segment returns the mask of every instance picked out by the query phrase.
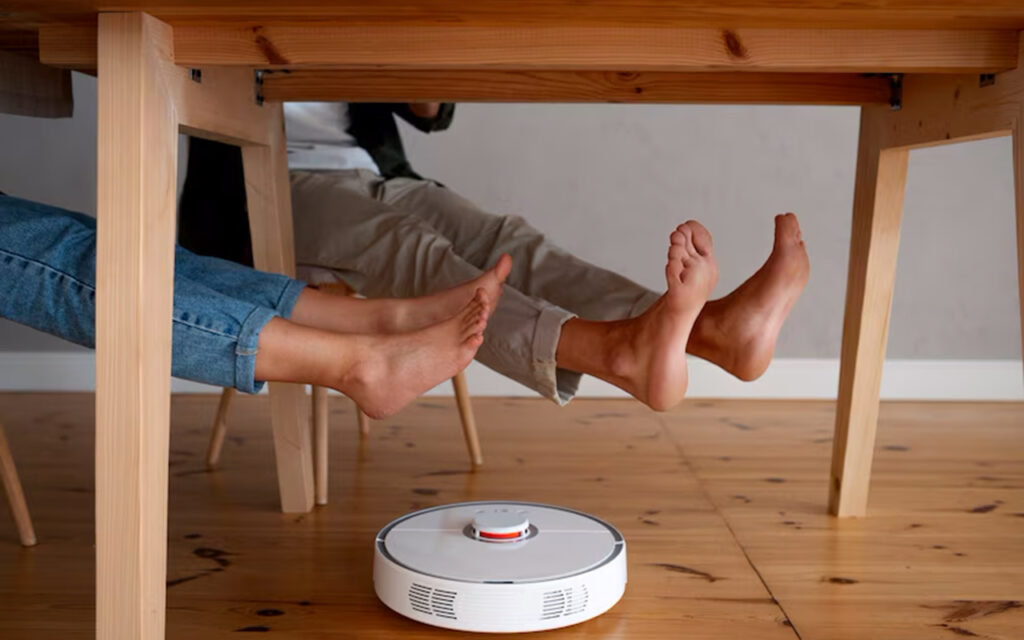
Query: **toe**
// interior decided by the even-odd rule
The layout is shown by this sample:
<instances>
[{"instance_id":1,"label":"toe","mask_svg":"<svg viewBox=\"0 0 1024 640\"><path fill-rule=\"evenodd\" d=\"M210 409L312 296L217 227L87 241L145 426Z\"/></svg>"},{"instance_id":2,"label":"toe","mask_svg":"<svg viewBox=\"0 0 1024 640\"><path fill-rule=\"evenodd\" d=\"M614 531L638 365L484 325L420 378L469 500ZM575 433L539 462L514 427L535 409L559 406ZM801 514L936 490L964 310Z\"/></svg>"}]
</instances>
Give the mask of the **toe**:
<instances>
[{"instance_id":1,"label":"toe","mask_svg":"<svg viewBox=\"0 0 1024 640\"><path fill-rule=\"evenodd\" d=\"M494 268L494 272L497 278L499 283L503 283L510 273L512 266L512 259L509 254L505 253L499 259Z\"/></svg>"},{"instance_id":2,"label":"toe","mask_svg":"<svg viewBox=\"0 0 1024 640\"><path fill-rule=\"evenodd\" d=\"M460 321L459 325L463 330L467 330L473 326L474 326L478 318L482 315L482 311L480 307L475 305L467 308Z\"/></svg>"},{"instance_id":3,"label":"toe","mask_svg":"<svg viewBox=\"0 0 1024 640\"><path fill-rule=\"evenodd\" d=\"M671 259L667 262L665 272L667 281L669 286L673 286L673 283L680 281L684 267L683 266L683 261L679 259Z\"/></svg>"},{"instance_id":4,"label":"toe","mask_svg":"<svg viewBox=\"0 0 1024 640\"><path fill-rule=\"evenodd\" d=\"M476 322L472 325L471 330L472 335L482 335L486 327L486 320L482 316L477 318Z\"/></svg>"},{"instance_id":5,"label":"toe","mask_svg":"<svg viewBox=\"0 0 1024 640\"><path fill-rule=\"evenodd\" d=\"M673 244L669 246L668 257L669 261L678 261L686 257L689 253L685 245L677 244Z\"/></svg>"},{"instance_id":6,"label":"toe","mask_svg":"<svg viewBox=\"0 0 1024 640\"><path fill-rule=\"evenodd\" d=\"M706 228L697 221L692 220L685 223L690 232L690 237L694 247L699 254L703 256L707 256L711 253L713 245L711 235Z\"/></svg>"},{"instance_id":7,"label":"toe","mask_svg":"<svg viewBox=\"0 0 1024 640\"><path fill-rule=\"evenodd\" d=\"M490 296L484 288L478 288L471 303L481 308L487 308L490 304Z\"/></svg>"},{"instance_id":8,"label":"toe","mask_svg":"<svg viewBox=\"0 0 1024 640\"><path fill-rule=\"evenodd\" d=\"M789 213L776 216L775 221L775 244L778 246L787 247L797 245L802 245L802 237L797 218L794 214Z\"/></svg>"},{"instance_id":9,"label":"toe","mask_svg":"<svg viewBox=\"0 0 1024 640\"><path fill-rule=\"evenodd\" d=\"M463 339L473 336L480 335L481 336L487 324L481 316L474 316L463 328L461 332Z\"/></svg>"},{"instance_id":10,"label":"toe","mask_svg":"<svg viewBox=\"0 0 1024 640\"><path fill-rule=\"evenodd\" d=\"M485 306L479 305L475 306L469 316L470 323L474 325L476 324L486 317L486 311Z\"/></svg>"},{"instance_id":11,"label":"toe","mask_svg":"<svg viewBox=\"0 0 1024 640\"><path fill-rule=\"evenodd\" d=\"M776 229L777 233L783 233L789 235L794 235L799 233L799 224L796 215L792 213L778 214L775 218Z\"/></svg>"},{"instance_id":12,"label":"toe","mask_svg":"<svg viewBox=\"0 0 1024 640\"><path fill-rule=\"evenodd\" d=\"M678 232L683 236L683 240L679 244L686 248L687 252L692 253L696 252L693 242L693 228L690 222L687 222L677 228Z\"/></svg>"}]
</instances>

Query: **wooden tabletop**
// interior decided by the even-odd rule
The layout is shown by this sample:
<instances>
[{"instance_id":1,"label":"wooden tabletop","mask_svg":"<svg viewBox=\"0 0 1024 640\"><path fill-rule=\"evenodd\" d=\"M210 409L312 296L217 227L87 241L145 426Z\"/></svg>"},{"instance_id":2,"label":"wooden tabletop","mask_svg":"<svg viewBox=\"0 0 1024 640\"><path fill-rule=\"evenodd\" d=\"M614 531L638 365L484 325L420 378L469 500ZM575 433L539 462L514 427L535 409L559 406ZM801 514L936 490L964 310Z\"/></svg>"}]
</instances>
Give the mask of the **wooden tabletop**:
<instances>
[{"instance_id":1,"label":"wooden tabletop","mask_svg":"<svg viewBox=\"0 0 1024 640\"><path fill-rule=\"evenodd\" d=\"M0 21L28 28L46 23L88 21L99 11L145 11L174 25L198 21L243 22L334 19L357 22L449 25L479 23L624 25L711 27L779 27L957 29L1024 29L1024 4L1018 0L641 0L437 0L431 1L399 0L125 0L118 2L91 0L6 0Z\"/></svg>"},{"instance_id":2,"label":"wooden tabletop","mask_svg":"<svg viewBox=\"0 0 1024 640\"><path fill-rule=\"evenodd\" d=\"M402 101L419 100L678 102L725 102L827 104L865 104L893 102L893 89L885 76L914 73L995 74L1017 67L1024 20L1024 0L686 0L473 0L124 0L118 3L93 0L6 0L0 14L0 48L32 56L51 66L87 70L96 69L96 14L103 11L144 11L173 26L173 54L176 64L193 67L216 65L291 71L268 76L264 94L269 99Z\"/></svg>"},{"instance_id":3,"label":"wooden tabletop","mask_svg":"<svg viewBox=\"0 0 1024 640\"><path fill-rule=\"evenodd\" d=\"M473 69L626 72L655 71L742 71L816 73L994 73L1016 67L1019 45L1018 32L1024 28L1024 3L1019 0L958 1L946 0L894 0L884 1L812 0L781 2L762 0L697 0L686 2L647 0L598 0L575 2L547 0L445 0L418 2L411 0L337 1L323 0L210 0L183 0L104 2L93 0L55 0L47 3L8 0L0 17L0 48L37 52L45 63L83 69L95 65L95 17L98 11L145 11L174 26L174 58L180 65L232 65L267 68L302 68L429 70Z\"/></svg>"}]
</instances>

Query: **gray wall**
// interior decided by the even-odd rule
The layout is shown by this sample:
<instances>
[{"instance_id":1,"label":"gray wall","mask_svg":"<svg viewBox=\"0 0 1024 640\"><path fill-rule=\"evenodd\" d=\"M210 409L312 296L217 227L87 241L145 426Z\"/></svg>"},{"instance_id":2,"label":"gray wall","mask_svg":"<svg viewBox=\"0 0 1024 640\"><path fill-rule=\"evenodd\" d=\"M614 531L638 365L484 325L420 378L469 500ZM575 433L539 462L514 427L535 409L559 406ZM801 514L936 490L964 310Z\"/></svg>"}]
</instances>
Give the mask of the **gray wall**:
<instances>
[{"instance_id":1,"label":"gray wall","mask_svg":"<svg viewBox=\"0 0 1024 640\"><path fill-rule=\"evenodd\" d=\"M837 358L840 343L858 122L856 108L592 105L465 105L460 105L451 131L427 136L404 128L406 146L417 170L440 180L490 211L521 214L567 249L656 289L663 288L663 257L668 231L689 217L702 221L714 234L721 275L717 294L725 294L756 269L770 251L773 213L790 210L799 214L813 265L810 284L781 336L778 356ZM912 156L889 351L891 358L1010 359L1021 357L1016 285L1011 154L1008 138L914 152ZM76 114L73 120L48 121L0 115L0 189L12 194L92 213L95 206L95 81L76 74ZM6 322L0 324L0 351L64 350L65 344Z\"/></svg>"}]
</instances>

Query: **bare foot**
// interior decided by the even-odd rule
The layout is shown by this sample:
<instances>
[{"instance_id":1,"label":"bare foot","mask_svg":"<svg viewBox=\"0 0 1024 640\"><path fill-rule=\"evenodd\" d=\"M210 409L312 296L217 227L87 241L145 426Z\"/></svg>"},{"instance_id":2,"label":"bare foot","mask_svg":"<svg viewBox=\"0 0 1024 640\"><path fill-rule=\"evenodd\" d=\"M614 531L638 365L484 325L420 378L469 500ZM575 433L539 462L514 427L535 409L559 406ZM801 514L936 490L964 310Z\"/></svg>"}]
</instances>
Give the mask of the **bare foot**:
<instances>
[{"instance_id":1,"label":"bare foot","mask_svg":"<svg viewBox=\"0 0 1024 640\"><path fill-rule=\"evenodd\" d=\"M430 295L413 298L386 300L390 305L390 312L382 331L387 333L415 331L432 325L452 317L470 301L478 289L483 289L492 308L496 306L502 291L502 287L510 272L512 265L512 258L504 253L493 267L475 279L454 287Z\"/></svg>"},{"instance_id":2,"label":"bare foot","mask_svg":"<svg viewBox=\"0 0 1024 640\"><path fill-rule=\"evenodd\" d=\"M679 226L671 235L666 270L667 292L642 315L626 320L607 322L596 322L575 318L564 324L556 356L560 366L599 377L625 390L655 410L663 411L675 406L684 397L688 383L686 348L693 325L717 280L718 270L713 254L711 236L703 226L693 220Z\"/></svg>"},{"instance_id":3,"label":"bare foot","mask_svg":"<svg viewBox=\"0 0 1024 640\"><path fill-rule=\"evenodd\" d=\"M809 279L810 265L796 216L792 212L775 217L775 237L773 251L763 266L737 289L723 298L707 302L694 330L689 351L720 366L742 380L753 380L762 375L770 363L781 327Z\"/></svg>"},{"instance_id":4,"label":"bare foot","mask_svg":"<svg viewBox=\"0 0 1024 640\"><path fill-rule=\"evenodd\" d=\"M355 401L363 412L372 418L380 418L392 415L421 394L464 369L473 358L483 341L483 332L492 307L485 289L481 286L457 314L442 322L420 330L402 334L367 336L359 342L359 351L354 364L338 376L332 387L344 393Z\"/></svg>"}]
</instances>

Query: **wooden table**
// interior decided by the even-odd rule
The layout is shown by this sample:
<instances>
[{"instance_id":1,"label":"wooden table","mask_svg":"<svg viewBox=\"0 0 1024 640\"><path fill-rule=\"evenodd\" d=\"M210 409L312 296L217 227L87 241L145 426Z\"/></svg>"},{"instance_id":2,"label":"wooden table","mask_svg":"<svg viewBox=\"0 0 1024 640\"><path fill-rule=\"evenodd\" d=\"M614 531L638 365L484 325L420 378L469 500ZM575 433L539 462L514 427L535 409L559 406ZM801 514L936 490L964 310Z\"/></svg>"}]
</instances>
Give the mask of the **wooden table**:
<instances>
[{"instance_id":1,"label":"wooden table","mask_svg":"<svg viewBox=\"0 0 1024 640\"><path fill-rule=\"evenodd\" d=\"M682 102L862 105L840 382L829 507L839 517L865 514L909 150L919 147L1013 134L1020 280L1024 297L1024 70L1020 68L1024 5L1020 0L899 0L854 2L838 0L555 1L272 0L52 1L5 0L0 17L0 47L39 56L44 64L97 71L99 80L97 374L97 635L102 638L160 638L164 634L168 413L177 134L179 130L242 145L257 266L286 273L293 268L287 173L280 100L382 100ZM275 384L271 394L284 510L308 510L313 503L308 422L301 387Z\"/></svg>"}]
</instances>

